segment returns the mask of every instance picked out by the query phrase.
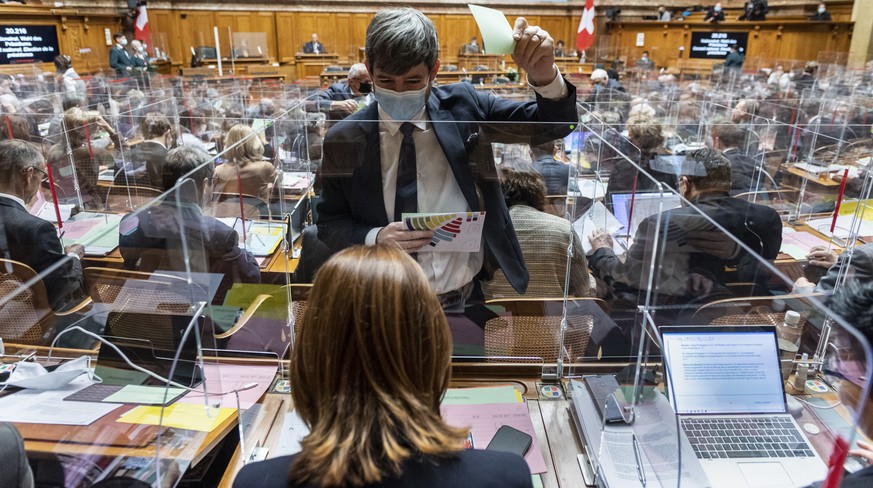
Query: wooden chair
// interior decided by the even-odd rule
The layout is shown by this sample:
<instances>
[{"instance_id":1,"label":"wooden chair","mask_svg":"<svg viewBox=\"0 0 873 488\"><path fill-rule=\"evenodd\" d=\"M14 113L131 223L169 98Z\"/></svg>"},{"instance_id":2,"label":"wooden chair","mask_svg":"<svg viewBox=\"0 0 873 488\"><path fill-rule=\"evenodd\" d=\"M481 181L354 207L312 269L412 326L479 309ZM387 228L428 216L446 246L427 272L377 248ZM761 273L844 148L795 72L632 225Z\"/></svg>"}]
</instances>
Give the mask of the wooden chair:
<instances>
[{"instance_id":1,"label":"wooden chair","mask_svg":"<svg viewBox=\"0 0 873 488\"><path fill-rule=\"evenodd\" d=\"M57 318L71 315L84 310L91 303L90 298L63 312L52 312L44 283L35 271L25 264L14 260L0 259L0 321L0 336L6 342L22 344L47 345L52 342L52 326Z\"/></svg>"},{"instance_id":2,"label":"wooden chair","mask_svg":"<svg viewBox=\"0 0 873 488\"><path fill-rule=\"evenodd\" d=\"M589 307L598 307L602 312L607 312L607 305L602 299L588 297L569 299L573 306L568 306L567 328L562 345L558 345L563 308L563 298L496 299L487 301L486 305L494 307L502 307L505 313L486 322L484 345L486 361L493 362L506 362L508 358L513 358L511 362L555 363L560 353L565 357L574 358L583 357L588 346L591 331L594 326L594 317Z\"/></svg>"},{"instance_id":3,"label":"wooden chair","mask_svg":"<svg viewBox=\"0 0 873 488\"><path fill-rule=\"evenodd\" d=\"M125 213L130 212L143 207L154 201L163 194L161 191L150 187L132 186L116 185L113 184L106 195L105 202L105 209L110 212Z\"/></svg>"},{"instance_id":4,"label":"wooden chair","mask_svg":"<svg viewBox=\"0 0 873 488\"><path fill-rule=\"evenodd\" d=\"M184 315L190 313L192 304L188 294L189 284L184 278L167 274L132 271L110 268L90 267L83 270L88 293L94 302L103 305L107 311L120 311Z\"/></svg>"}]
</instances>

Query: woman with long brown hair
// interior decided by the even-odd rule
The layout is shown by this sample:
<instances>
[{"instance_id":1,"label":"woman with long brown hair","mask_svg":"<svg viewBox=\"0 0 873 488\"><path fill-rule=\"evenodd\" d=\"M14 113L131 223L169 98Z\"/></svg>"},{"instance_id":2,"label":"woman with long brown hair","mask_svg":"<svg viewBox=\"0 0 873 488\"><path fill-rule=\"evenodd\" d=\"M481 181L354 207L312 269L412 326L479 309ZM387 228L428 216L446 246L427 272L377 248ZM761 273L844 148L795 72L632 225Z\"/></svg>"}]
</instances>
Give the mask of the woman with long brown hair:
<instances>
[{"instance_id":1,"label":"woman with long brown hair","mask_svg":"<svg viewBox=\"0 0 873 488\"><path fill-rule=\"evenodd\" d=\"M361 487L368 486L427 487L464 486L531 487L531 476L524 460L516 455L497 452L462 449L468 430L447 425L440 416L439 404L450 380L451 333L439 302L416 261L396 247L350 247L328 260L317 274L291 357L291 385L295 408L312 431L301 443L302 453L245 466L235 481L235 487Z\"/></svg>"}]
</instances>

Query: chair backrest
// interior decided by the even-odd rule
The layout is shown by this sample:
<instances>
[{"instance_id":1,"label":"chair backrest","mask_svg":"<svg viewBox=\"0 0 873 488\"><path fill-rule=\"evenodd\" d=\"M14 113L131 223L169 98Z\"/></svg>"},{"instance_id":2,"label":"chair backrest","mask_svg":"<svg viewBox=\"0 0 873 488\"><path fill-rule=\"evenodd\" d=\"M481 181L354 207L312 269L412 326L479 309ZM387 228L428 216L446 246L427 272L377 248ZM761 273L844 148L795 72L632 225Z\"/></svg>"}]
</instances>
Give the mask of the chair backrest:
<instances>
[{"instance_id":1,"label":"chair backrest","mask_svg":"<svg viewBox=\"0 0 873 488\"><path fill-rule=\"evenodd\" d=\"M172 275L123 270L111 268L89 267L83 271L88 292L94 302L103 304L107 311L159 313L182 315L189 313L191 307L190 298L185 293L189 285L185 279Z\"/></svg>"},{"instance_id":2,"label":"chair backrest","mask_svg":"<svg viewBox=\"0 0 873 488\"><path fill-rule=\"evenodd\" d=\"M785 310L778 311L773 307L774 301L779 300L785 303L793 301L803 301L825 296L825 293L805 293L774 296L767 296L732 298L717 300L703 305L692 315L692 323L701 323L713 325L780 325L784 320ZM798 310L802 316L801 327L805 326L812 309L806 311Z\"/></svg>"},{"instance_id":3,"label":"chair backrest","mask_svg":"<svg viewBox=\"0 0 873 488\"><path fill-rule=\"evenodd\" d=\"M163 193L159 190L148 187L116 185L112 185L107 192L105 202L105 207L107 211L120 213L125 212L130 212L145 206L150 202L152 202Z\"/></svg>"},{"instance_id":4,"label":"chair backrest","mask_svg":"<svg viewBox=\"0 0 873 488\"><path fill-rule=\"evenodd\" d=\"M207 208L207 213L217 218L228 217L239 217L241 209L240 200L240 195L236 193L213 193L213 200ZM262 217L262 210L268 211L269 207L267 203L262 199L256 196L244 194L242 196L242 210L246 219L257 220Z\"/></svg>"},{"instance_id":5,"label":"chair backrest","mask_svg":"<svg viewBox=\"0 0 873 488\"><path fill-rule=\"evenodd\" d=\"M44 284L33 269L22 263L12 260L0 259L0 301L10 298L8 302L0 306L0 335L5 341L26 344L46 344L46 335L50 331L54 316L50 307L46 290ZM24 284L31 280L36 280L25 289Z\"/></svg>"},{"instance_id":6,"label":"chair backrest","mask_svg":"<svg viewBox=\"0 0 873 488\"><path fill-rule=\"evenodd\" d=\"M594 309L606 310L606 303L599 298L572 298L568 307L567 328L560 349L558 343L562 318L563 298L523 299L499 299L486 302L489 307L503 308L504 313L486 322L484 345L486 361L537 362L555 363L559 355L570 358L584 357L594 325ZM495 356L514 359L494 359Z\"/></svg>"}]
</instances>

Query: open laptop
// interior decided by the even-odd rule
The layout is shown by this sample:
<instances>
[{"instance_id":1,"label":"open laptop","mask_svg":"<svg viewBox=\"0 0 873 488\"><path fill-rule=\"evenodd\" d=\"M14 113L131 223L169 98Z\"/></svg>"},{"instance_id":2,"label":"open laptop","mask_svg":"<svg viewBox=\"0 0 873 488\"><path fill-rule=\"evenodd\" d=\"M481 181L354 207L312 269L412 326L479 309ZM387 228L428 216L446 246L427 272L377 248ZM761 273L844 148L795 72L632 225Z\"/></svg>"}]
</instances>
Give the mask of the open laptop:
<instances>
[{"instance_id":1,"label":"open laptop","mask_svg":"<svg viewBox=\"0 0 873 488\"><path fill-rule=\"evenodd\" d=\"M182 345L182 335L193 317L184 315L168 315L124 312L110 312L107 321L106 333L100 336L117 347L133 364L164 378L169 378L177 348L181 345L179 359L172 373L172 381L191 389L203 382L203 376L196 361L197 357L196 334L200 334L209 319L202 316L198 317L198 323ZM101 343L94 374L102 379L102 383L91 385L65 398L64 400L100 402L130 385L152 386L163 390L166 384L130 366L116 349ZM143 402L126 402L152 405L169 405L189 390L171 387L171 393L165 400L163 394ZM135 334L126 333L127 337L120 335L134 328L144 331L139 337L128 337Z\"/></svg>"},{"instance_id":2,"label":"open laptop","mask_svg":"<svg viewBox=\"0 0 873 488\"><path fill-rule=\"evenodd\" d=\"M775 326L666 326L660 328L664 359L667 369L669 397L684 432L711 483L716 487L764 486L769 487L805 486L826 476L826 465L816 453L793 418L787 412Z\"/></svg>"},{"instance_id":3,"label":"open laptop","mask_svg":"<svg viewBox=\"0 0 873 488\"><path fill-rule=\"evenodd\" d=\"M619 235L633 237L641 221L648 217L657 213L660 207L664 211L682 206L680 196L670 193L637 192L635 196L631 193L614 193L610 195L614 215L623 226L625 230L619 231ZM631 205L633 201L633 214L631 215ZM663 200L663 207L661 207L660 200Z\"/></svg>"}]
</instances>

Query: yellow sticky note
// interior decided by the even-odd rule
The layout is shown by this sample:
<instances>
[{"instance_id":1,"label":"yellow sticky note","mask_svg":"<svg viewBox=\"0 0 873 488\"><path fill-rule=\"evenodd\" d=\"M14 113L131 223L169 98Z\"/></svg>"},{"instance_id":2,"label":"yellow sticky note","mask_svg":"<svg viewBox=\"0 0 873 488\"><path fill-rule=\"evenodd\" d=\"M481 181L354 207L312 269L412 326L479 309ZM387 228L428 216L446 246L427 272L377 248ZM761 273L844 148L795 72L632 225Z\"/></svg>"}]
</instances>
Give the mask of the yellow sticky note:
<instances>
[{"instance_id":1,"label":"yellow sticky note","mask_svg":"<svg viewBox=\"0 0 873 488\"><path fill-rule=\"evenodd\" d=\"M209 408L208 413L206 407L201 404L189 404L177 403L164 408L163 419L161 417L161 406L140 406L133 409L124 414L117 420L118 422L148 425L161 425L169 427L207 432L212 431L231 416L237 410L233 408Z\"/></svg>"}]
</instances>

